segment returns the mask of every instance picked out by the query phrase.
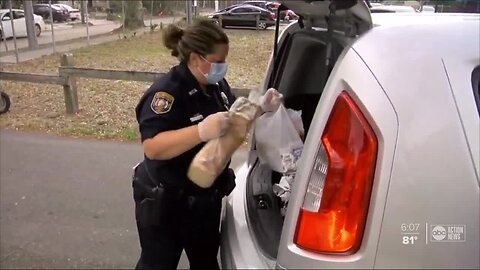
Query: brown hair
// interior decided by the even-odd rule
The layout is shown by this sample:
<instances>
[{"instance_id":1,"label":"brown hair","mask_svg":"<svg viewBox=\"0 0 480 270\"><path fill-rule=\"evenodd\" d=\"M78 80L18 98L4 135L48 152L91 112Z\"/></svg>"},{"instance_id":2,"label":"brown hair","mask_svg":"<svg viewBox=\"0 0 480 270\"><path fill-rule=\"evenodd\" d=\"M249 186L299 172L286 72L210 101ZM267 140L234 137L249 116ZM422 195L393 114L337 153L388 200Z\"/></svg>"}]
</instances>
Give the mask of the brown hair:
<instances>
[{"instance_id":1,"label":"brown hair","mask_svg":"<svg viewBox=\"0 0 480 270\"><path fill-rule=\"evenodd\" d=\"M171 49L171 54L183 62L188 62L191 53L194 52L203 56L214 53L215 45L224 44L228 44L229 40L227 36L218 25L208 20L199 20L185 29L182 29L178 26L173 24L169 25L163 33L163 42L166 48Z\"/></svg>"}]
</instances>

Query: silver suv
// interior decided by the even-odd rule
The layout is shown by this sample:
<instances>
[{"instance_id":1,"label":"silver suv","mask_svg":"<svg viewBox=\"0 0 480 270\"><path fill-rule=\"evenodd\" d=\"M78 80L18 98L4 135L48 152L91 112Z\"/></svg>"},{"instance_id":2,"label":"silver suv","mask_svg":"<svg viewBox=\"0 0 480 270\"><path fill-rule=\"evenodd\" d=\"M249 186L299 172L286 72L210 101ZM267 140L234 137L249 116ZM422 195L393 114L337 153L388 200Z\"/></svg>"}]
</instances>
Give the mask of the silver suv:
<instances>
[{"instance_id":1,"label":"silver suv","mask_svg":"<svg viewBox=\"0 0 480 270\"><path fill-rule=\"evenodd\" d=\"M248 161L237 170L237 187L227 199L225 216L222 225L221 260L223 268L371 268L480 268L480 262L480 118L479 82L480 74L480 18L478 14L391 13L387 14L371 14L364 1L280 1L303 19L289 25L281 34L260 92L251 94L253 99L271 86L283 93L285 107L301 110L306 136L285 217L281 215L281 202L272 191L272 185L279 181L280 175L259 162L255 149L255 139L251 141Z\"/></svg>"}]
</instances>

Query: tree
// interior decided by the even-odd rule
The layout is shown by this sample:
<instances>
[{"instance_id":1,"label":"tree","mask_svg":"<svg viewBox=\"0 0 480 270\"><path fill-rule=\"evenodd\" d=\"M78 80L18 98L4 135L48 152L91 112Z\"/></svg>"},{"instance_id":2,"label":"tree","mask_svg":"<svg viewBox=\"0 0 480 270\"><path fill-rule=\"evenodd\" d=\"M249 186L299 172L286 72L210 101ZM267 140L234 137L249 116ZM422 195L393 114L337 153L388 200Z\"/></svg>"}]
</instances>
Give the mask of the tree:
<instances>
[{"instance_id":1,"label":"tree","mask_svg":"<svg viewBox=\"0 0 480 270\"><path fill-rule=\"evenodd\" d=\"M134 29L145 26L144 21L144 10L143 5L141 0L127 0L129 1L124 1L125 5L125 13L124 24L125 28L130 29Z\"/></svg>"}]
</instances>

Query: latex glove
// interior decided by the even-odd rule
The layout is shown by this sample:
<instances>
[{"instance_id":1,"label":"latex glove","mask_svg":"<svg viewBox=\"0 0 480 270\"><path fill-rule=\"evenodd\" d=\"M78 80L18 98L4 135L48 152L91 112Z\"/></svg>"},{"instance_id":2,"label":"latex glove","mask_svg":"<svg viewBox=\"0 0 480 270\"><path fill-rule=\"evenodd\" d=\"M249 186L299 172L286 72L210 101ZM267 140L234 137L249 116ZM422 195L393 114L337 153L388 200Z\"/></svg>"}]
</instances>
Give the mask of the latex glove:
<instances>
[{"instance_id":1,"label":"latex glove","mask_svg":"<svg viewBox=\"0 0 480 270\"><path fill-rule=\"evenodd\" d=\"M200 139L204 142L223 136L226 132L228 128L229 124L229 117L228 112L218 112L207 117L202 121L198 125L198 130Z\"/></svg>"},{"instance_id":2,"label":"latex glove","mask_svg":"<svg viewBox=\"0 0 480 270\"><path fill-rule=\"evenodd\" d=\"M259 98L259 104L264 112L273 112L277 110L280 105L283 101L283 95L273 88L271 88L266 91L266 93Z\"/></svg>"}]
</instances>

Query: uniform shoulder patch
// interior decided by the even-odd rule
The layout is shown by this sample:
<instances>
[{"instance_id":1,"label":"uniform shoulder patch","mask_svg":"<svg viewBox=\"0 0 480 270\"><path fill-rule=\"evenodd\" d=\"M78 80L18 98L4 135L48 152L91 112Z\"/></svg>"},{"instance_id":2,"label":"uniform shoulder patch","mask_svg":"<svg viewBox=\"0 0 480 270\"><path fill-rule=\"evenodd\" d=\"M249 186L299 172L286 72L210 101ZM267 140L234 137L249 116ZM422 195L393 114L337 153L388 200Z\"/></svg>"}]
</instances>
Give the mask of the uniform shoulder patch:
<instances>
[{"instance_id":1,"label":"uniform shoulder patch","mask_svg":"<svg viewBox=\"0 0 480 270\"><path fill-rule=\"evenodd\" d=\"M170 111L171 108L174 101L174 97L171 95L165 92L160 91L155 93L151 103L151 110L157 114L164 114Z\"/></svg>"}]
</instances>

